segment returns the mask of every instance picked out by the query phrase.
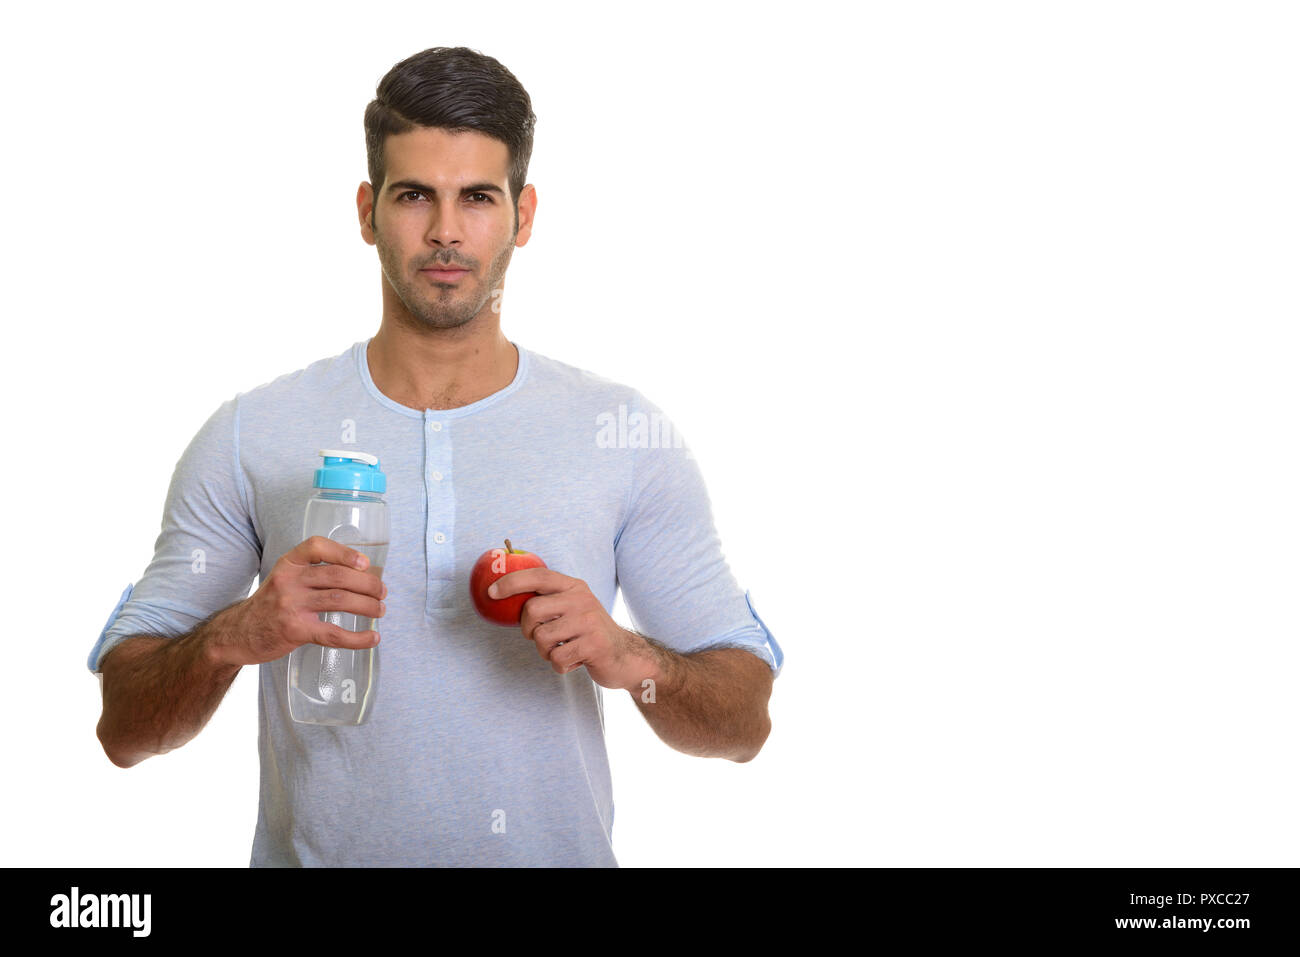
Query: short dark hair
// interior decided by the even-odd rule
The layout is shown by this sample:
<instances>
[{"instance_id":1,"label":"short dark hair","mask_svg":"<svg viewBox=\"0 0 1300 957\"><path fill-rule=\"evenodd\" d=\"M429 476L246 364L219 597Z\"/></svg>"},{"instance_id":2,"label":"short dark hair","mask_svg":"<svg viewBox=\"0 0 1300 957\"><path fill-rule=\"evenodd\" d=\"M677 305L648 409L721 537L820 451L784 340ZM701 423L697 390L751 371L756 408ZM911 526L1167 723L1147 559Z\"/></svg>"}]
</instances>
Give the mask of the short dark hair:
<instances>
[{"instance_id":1,"label":"short dark hair","mask_svg":"<svg viewBox=\"0 0 1300 957\"><path fill-rule=\"evenodd\" d=\"M497 139L507 145L509 184L518 229L518 199L526 183L536 121L529 95L514 75L496 59L465 47L433 47L409 57L393 66L378 84L375 98L366 107L364 117L368 171L376 202L386 174L385 145L388 136L408 132L418 126L440 128L453 132L475 131Z\"/></svg>"}]
</instances>

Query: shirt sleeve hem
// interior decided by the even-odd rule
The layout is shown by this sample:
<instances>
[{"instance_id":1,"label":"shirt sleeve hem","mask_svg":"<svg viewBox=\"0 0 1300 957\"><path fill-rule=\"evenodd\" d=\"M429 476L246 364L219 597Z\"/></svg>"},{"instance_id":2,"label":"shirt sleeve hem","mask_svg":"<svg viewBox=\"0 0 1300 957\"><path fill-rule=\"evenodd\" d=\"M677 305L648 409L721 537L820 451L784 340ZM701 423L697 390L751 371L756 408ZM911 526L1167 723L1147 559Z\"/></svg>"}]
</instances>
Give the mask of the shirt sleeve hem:
<instances>
[{"instance_id":1,"label":"shirt sleeve hem","mask_svg":"<svg viewBox=\"0 0 1300 957\"><path fill-rule=\"evenodd\" d=\"M100 674L100 663L104 654L118 643L117 641L108 642L107 637L109 631L133 591L134 583L127 585L113 611L110 615L94 645L88 657L87 664L90 671L95 674Z\"/></svg>"}]
</instances>

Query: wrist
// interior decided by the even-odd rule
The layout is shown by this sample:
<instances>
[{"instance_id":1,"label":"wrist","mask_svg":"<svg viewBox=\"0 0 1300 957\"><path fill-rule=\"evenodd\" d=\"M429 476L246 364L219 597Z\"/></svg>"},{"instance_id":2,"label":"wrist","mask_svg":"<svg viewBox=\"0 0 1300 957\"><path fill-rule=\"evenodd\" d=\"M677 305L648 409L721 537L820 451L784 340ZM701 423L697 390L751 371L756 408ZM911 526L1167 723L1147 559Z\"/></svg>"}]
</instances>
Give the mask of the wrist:
<instances>
[{"instance_id":1,"label":"wrist","mask_svg":"<svg viewBox=\"0 0 1300 957\"><path fill-rule=\"evenodd\" d=\"M634 649L633 653L637 661L636 672L637 676L633 684L624 690L638 697L647 687L646 680L651 682L657 696L667 693L674 685L677 672L673 653L653 640L632 631L628 631L629 639Z\"/></svg>"},{"instance_id":2,"label":"wrist","mask_svg":"<svg viewBox=\"0 0 1300 957\"><path fill-rule=\"evenodd\" d=\"M227 638L237 630L243 602L218 614L193 635L197 639L199 656L205 665L213 671L238 671L242 663L235 660L233 655L234 645Z\"/></svg>"}]
</instances>

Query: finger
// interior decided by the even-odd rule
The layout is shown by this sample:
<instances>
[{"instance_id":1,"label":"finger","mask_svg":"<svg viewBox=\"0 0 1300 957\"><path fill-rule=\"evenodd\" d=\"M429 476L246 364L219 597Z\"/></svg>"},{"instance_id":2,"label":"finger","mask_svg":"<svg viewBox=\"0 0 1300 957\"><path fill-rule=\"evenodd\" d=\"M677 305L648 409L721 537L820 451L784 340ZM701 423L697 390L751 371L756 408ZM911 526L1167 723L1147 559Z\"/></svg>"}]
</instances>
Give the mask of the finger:
<instances>
[{"instance_id":1,"label":"finger","mask_svg":"<svg viewBox=\"0 0 1300 957\"><path fill-rule=\"evenodd\" d=\"M490 586L488 592L490 598L501 598L523 592L533 591L542 594L554 593L564 590L572 579L548 568L538 567L518 570L504 574Z\"/></svg>"},{"instance_id":2,"label":"finger","mask_svg":"<svg viewBox=\"0 0 1300 957\"><path fill-rule=\"evenodd\" d=\"M566 616L538 625L532 634L532 639L536 645L540 655L549 662L557 647L563 644L572 642L580 636L580 631L573 619Z\"/></svg>"},{"instance_id":3,"label":"finger","mask_svg":"<svg viewBox=\"0 0 1300 957\"><path fill-rule=\"evenodd\" d=\"M361 569L367 568L369 564L368 557L344 544L322 536L312 536L300 543L286 554L296 564L310 565L325 562L329 562Z\"/></svg>"},{"instance_id":4,"label":"finger","mask_svg":"<svg viewBox=\"0 0 1300 957\"><path fill-rule=\"evenodd\" d=\"M488 589L488 597L498 600L521 592L534 590L530 588L519 586L520 576L525 576L530 570L525 569L506 573L491 584Z\"/></svg>"},{"instance_id":5,"label":"finger","mask_svg":"<svg viewBox=\"0 0 1300 957\"><path fill-rule=\"evenodd\" d=\"M554 671L559 674L565 674L576 669L586 662L584 647L585 642L581 639L567 641L554 648L549 659Z\"/></svg>"},{"instance_id":6,"label":"finger","mask_svg":"<svg viewBox=\"0 0 1300 957\"><path fill-rule=\"evenodd\" d=\"M386 596L386 588L378 575L374 573L374 568L364 571L338 564L326 563L308 567L302 572L301 579L304 585L314 588L331 588L342 589L380 599Z\"/></svg>"},{"instance_id":7,"label":"finger","mask_svg":"<svg viewBox=\"0 0 1300 957\"><path fill-rule=\"evenodd\" d=\"M381 618L386 611L384 602L376 598L343 589L313 589L307 596L306 607L319 613L344 612L375 619Z\"/></svg>"},{"instance_id":8,"label":"finger","mask_svg":"<svg viewBox=\"0 0 1300 957\"><path fill-rule=\"evenodd\" d=\"M520 624L524 634L531 637L536 626L542 623L561 617L565 614L565 601L563 596L539 596L527 599L522 608Z\"/></svg>"},{"instance_id":9,"label":"finger","mask_svg":"<svg viewBox=\"0 0 1300 957\"><path fill-rule=\"evenodd\" d=\"M378 644L380 636L378 632L374 630L359 632L352 632L335 625L321 622L312 632L311 642L328 647L356 649L364 649L373 647Z\"/></svg>"}]
</instances>

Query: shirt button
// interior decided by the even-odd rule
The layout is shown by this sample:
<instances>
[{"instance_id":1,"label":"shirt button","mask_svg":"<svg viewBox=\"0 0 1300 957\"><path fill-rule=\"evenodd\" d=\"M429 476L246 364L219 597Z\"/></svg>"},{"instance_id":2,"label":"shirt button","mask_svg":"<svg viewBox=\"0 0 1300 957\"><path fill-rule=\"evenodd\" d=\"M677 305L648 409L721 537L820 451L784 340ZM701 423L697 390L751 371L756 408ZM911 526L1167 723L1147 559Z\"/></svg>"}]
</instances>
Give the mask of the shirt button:
<instances>
[{"instance_id":1,"label":"shirt button","mask_svg":"<svg viewBox=\"0 0 1300 957\"><path fill-rule=\"evenodd\" d=\"M436 432L441 431L443 425L439 422L435 421L429 424L430 430Z\"/></svg>"},{"instance_id":2,"label":"shirt button","mask_svg":"<svg viewBox=\"0 0 1300 957\"><path fill-rule=\"evenodd\" d=\"M440 532L436 532L434 536L434 541L439 544L444 543L446 539L444 534Z\"/></svg>"},{"instance_id":3,"label":"shirt button","mask_svg":"<svg viewBox=\"0 0 1300 957\"><path fill-rule=\"evenodd\" d=\"M441 481L443 476L441 472L437 471L432 471L430 474L433 479L437 481Z\"/></svg>"}]
</instances>

